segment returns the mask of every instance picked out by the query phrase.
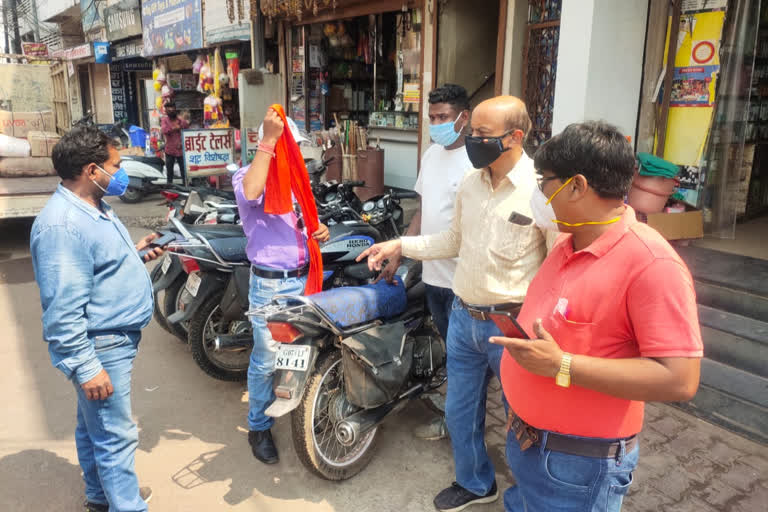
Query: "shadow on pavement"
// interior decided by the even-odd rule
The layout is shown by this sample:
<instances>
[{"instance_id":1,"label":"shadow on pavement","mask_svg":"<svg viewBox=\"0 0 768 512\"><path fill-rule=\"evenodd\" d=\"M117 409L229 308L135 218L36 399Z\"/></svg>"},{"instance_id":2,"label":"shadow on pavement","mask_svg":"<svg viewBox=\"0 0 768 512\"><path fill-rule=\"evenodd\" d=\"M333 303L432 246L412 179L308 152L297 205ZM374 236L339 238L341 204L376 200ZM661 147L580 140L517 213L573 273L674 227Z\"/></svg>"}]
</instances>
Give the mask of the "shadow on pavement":
<instances>
[{"instance_id":1,"label":"shadow on pavement","mask_svg":"<svg viewBox=\"0 0 768 512\"><path fill-rule=\"evenodd\" d=\"M84 499L80 467L50 451L42 450L26 450L21 452L0 458L0 510L7 511L60 510L68 503L82 503Z\"/></svg>"}]
</instances>

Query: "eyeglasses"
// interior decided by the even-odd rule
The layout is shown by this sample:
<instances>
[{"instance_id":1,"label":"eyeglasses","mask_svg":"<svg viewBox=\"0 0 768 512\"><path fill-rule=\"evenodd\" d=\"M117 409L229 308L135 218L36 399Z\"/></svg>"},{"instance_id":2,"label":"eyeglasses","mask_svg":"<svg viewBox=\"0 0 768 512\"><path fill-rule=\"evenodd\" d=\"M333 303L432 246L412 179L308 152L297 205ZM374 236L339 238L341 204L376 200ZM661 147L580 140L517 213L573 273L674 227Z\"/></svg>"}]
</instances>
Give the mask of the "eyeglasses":
<instances>
[{"instance_id":1,"label":"eyeglasses","mask_svg":"<svg viewBox=\"0 0 768 512\"><path fill-rule=\"evenodd\" d=\"M539 190L543 192L543 188L545 183L552 180L559 179L557 176L547 177L542 176L538 176L537 179L537 183Z\"/></svg>"}]
</instances>

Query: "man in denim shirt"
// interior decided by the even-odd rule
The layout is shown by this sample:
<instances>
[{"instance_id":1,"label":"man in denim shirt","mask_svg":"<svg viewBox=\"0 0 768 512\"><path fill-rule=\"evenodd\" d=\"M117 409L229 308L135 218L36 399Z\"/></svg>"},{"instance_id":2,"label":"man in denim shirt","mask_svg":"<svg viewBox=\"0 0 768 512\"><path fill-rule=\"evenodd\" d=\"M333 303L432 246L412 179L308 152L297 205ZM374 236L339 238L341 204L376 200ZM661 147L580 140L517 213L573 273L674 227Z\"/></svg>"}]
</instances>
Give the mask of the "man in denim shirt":
<instances>
[{"instance_id":1,"label":"man in denim shirt","mask_svg":"<svg viewBox=\"0 0 768 512\"><path fill-rule=\"evenodd\" d=\"M76 441L79 461L84 474L87 511L147 511L146 499L152 494L149 488L139 488L134 469L134 456L138 441L137 429L131 417L130 386L132 365L140 338L140 330L148 324L152 315L153 301L151 282L138 251L147 248L156 235L150 235L134 246L126 229L103 199L103 195L121 195L127 186L127 177L120 167L121 159L111 140L96 128L76 128L64 136L53 149L52 160L62 182L34 223L31 235L31 249L36 280L40 289L42 307L43 338L48 342L51 361L73 383L78 395ZM145 261L156 259L163 251L156 247L143 256Z\"/></svg>"}]
</instances>

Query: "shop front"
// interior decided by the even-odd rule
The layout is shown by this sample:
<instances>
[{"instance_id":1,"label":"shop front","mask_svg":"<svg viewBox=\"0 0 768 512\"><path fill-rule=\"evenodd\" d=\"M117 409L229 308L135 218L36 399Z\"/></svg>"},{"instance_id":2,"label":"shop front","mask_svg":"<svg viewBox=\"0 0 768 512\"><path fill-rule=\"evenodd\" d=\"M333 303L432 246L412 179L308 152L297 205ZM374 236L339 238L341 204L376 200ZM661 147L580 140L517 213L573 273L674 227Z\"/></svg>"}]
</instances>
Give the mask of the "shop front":
<instances>
[{"instance_id":1,"label":"shop front","mask_svg":"<svg viewBox=\"0 0 768 512\"><path fill-rule=\"evenodd\" d=\"M334 9L329 2L319 1L310 10L281 1L262 2L262 12L269 22L282 21L280 67L284 78L288 113L301 127L321 141L338 139L345 155L367 149L363 144L384 150L383 181L385 185L409 189L415 184L420 156L430 143L426 113L428 92L437 85L447 82L464 85L476 102L500 92L502 73L503 52L506 15L500 20L499 13L508 9L506 0L491 2L492 6L480 10L467 19L467 9L458 1L387 0L369 1L350 0L334 2ZM350 134L354 136L354 144L349 143Z\"/></svg>"},{"instance_id":2,"label":"shop front","mask_svg":"<svg viewBox=\"0 0 768 512\"><path fill-rule=\"evenodd\" d=\"M73 122L86 117L91 116L94 123L106 125L113 123L109 68L108 64L97 61L93 43L85 43L78 46L53 52L52 56L59 58L66 62L67 72L69 83L69 97Z\"/></svg>"}]
</instances>

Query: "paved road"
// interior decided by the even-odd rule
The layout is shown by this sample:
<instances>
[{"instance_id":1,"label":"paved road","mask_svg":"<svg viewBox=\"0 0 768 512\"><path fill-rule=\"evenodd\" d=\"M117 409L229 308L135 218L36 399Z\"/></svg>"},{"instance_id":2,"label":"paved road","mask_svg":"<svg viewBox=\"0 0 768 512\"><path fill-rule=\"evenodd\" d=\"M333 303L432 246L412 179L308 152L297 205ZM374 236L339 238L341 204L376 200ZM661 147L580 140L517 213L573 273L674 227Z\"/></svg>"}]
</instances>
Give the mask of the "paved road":
<instances>
[{"instance_id":1,"label":"paved road","mask_svg":"<svg viewBox=\"0 0 768 512\"><path fill-rule=\"evenodd\" d=\"M382 429L378 455L361 475L344 483L325 482L310 475L300 464L292 449L289 421L280 420L274 430L281 455L280 465L266 467L253 459L246 441L246 396L243 384L218 382L206 376L195 365L186 347L153 323L145 330L134 372L133 403L141 438L135 464L142 484L154 487L153 511L376 511L431 511L433 495L453 480L450 443L415 441L409 432L431 414L420 402L411 405ZM75 407L74 390L50 364L45 343L41 341L40 307L27 247L29 223L0 223L0 362L0 403L4 404L0 430L0 511L78 511L84 495L74 445ZM640 464L625 511L763 511L768 500L768 450L666 405L650 405ZM498 384L493 381L493 403L488 418L488 444L499 472L497 479L502 490L513 481L503 462L503 429ZM150 202L135 206L117 205L117 209L128 225L136 226L164 211ZM499 503L475 508L478 512L503 509ZM137 239L147 230L133 226L131 233Z\"/></svg>"}]
</instances>

